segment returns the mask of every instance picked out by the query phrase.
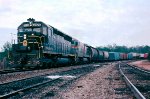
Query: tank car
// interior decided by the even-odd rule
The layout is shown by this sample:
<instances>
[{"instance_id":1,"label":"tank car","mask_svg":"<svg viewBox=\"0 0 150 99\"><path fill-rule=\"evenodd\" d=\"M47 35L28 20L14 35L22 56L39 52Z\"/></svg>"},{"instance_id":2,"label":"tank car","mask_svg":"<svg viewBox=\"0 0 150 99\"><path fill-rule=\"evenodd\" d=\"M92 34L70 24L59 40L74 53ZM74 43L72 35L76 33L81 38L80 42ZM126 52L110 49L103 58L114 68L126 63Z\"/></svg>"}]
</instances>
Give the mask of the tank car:
<instances>
[{"instance_id":1,"label":"tank car","mask_svg":"<svg viewBox=\"0 0 150 99\"><path fill-rule=\"evenodd\" d=\"M109 52L105 51L103 51L103 59L104 61L108 61L109 59Z\"/></svg>"}]
</instances>

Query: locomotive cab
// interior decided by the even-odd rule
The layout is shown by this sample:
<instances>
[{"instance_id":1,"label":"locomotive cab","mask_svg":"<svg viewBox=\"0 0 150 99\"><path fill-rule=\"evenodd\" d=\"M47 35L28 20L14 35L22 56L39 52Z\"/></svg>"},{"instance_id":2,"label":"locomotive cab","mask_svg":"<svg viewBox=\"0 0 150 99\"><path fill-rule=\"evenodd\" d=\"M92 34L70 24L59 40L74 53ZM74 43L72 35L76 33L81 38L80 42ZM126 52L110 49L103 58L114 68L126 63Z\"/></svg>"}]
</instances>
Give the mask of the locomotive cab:
<instances>
[{"instance_id":1,"label":"locomotive cab","mask_svg":"<svg viewBox=\"0 0 150 99\"><path fill-rule=\"evenodd\" d=\"M30 65L37 66L39 63L39 59L43 57L43 56L42 52L44 48L44 44L48 42L47 34L47 29L46 24L43 24L45 23L39 21L35 21L35 20L30 18L29 17L28 22L24 22L18 27L18 31L17 36L18 44L13 44L12 47L12 55L11 57L13 58L10 65L12 65L14 64L13 68L14 67L20 67L18 68L25 66L32 66Z\"/></svg>"},{"instance_id":2,"label":"locomotive cab","mask_svg":"<svg viewBox=\"0 0 150 99\"><path fill-rule=\"evenodd\" d=\"M30 18L30 19L27 20L30 22L25 22L18 27L18 36L17 34L18 40L18 47L19 45L18 51L25 51L38 50L42 48L43 48L43 44L48 41L47 40L46 36L47 34L47 33L46 29L41 22L35 22L35 20Z\"/></svg>"}]
</instances>

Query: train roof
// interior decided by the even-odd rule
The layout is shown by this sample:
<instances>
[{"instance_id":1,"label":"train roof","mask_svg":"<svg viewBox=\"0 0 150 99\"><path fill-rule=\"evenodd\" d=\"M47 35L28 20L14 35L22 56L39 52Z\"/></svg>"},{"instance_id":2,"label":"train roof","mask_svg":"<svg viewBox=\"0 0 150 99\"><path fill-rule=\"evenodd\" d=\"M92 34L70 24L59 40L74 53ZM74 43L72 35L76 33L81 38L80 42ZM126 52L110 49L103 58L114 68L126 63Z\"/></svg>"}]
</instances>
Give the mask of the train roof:
<instances>
[{"instance_id":1,"label":"train roof","mask_svg":"<svg viewBox=\"0 0 150 99\"><path fill-rule=\"evenodd\" d=\"M36 23L38 23L45 26L49 28L51 28L56 31L58 31L54 33L61 36L62 36L67 40L72 41L73 38L72 37L68 35L56 28L52 26L41 21L35 21L35 19L31 18L27 19L27 21L29 21L29 22L24 22L20 25L19 24L18 30L19 28L19 27L23 26L25 24L29 23L31 21L31 22Z\"/></svg>"},{"instance_id":2,"label":"train roof","mask_svg":"<svg viewBox=\"0 0 150 99\"><path fill-rule=\"evenodd\" d=\"M55 34L62 36L67 40L72 41L73 38L70 36L61 31L56 28L52 26L47 24L47 27L52 28L53 28L53 30L57 31Z\"/></svg>"}]
</instances>

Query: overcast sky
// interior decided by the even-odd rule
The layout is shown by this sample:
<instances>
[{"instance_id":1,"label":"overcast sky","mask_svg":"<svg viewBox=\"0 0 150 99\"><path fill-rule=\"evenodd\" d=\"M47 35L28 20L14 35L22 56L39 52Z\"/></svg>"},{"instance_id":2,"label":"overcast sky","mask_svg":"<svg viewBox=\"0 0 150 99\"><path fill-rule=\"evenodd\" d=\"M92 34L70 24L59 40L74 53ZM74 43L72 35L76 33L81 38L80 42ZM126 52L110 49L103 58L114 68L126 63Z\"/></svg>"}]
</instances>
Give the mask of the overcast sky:
<instances>
[{"instance_id":1,"label":"overcast sky","mask_svg":"<svg viewBox=\"0 0 150 99\"><path fill-rule=\"evenodd\" d=\"M67 34L83 42L95 47L98 46L102 46L110 44L124 45L128 46L145 45L150 45L150 0L0 0L0 48L7 41L11 41L12 38L10 33L17 34L17 28L21 23L25 21L29 18L35 18L35 20L42 21L48 24L53 26ZM12 36L15 38L15 35Z\"/></svg>"}]
</instances>

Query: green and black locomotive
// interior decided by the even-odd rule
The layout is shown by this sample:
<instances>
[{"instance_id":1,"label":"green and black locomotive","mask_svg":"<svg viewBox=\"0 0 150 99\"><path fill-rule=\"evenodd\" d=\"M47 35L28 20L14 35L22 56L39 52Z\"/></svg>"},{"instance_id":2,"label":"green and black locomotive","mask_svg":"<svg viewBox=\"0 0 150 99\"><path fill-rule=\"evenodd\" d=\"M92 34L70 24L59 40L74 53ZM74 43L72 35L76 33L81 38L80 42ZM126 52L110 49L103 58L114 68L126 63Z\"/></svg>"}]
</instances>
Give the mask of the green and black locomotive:
<instances>
[{"instance_id":1,"label":"green and black locomotive","mask_svg":"<svg viewBox=\"0 0 150 99\"><path fill-rule=\"evenodd\" d=\"M103 54L102 52L92 47L82 43L68 35L51 26L44 23L40 21L36 21L32 18L30 18L26 21L28 22L24 22L18 27L17 40L17 44L13 44L12 46L12 50L10 54L8 65L11 67L16 67L20 68L29 67L29 68L36 67L48 67L55 66L61 64L72 64L86 62L97 61L102 60Z\"/></svg>"}]
</instances>

